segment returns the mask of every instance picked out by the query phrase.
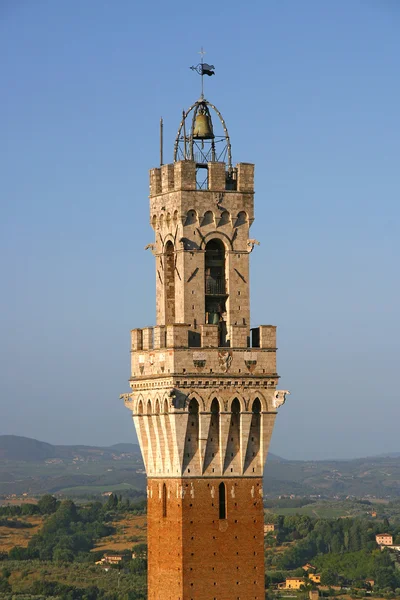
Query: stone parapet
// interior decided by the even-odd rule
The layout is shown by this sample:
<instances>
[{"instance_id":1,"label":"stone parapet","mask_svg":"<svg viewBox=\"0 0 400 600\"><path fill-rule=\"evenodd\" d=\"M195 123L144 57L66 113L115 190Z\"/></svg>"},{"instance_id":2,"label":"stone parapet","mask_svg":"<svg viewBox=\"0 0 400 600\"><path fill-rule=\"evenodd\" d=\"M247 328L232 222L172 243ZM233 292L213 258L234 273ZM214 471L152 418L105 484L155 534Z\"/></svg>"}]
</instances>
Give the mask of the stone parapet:
<instances>
[{"instance_id":1,"label":"stone parapet","mask_svg":"<svg viewBox=\"0 0 400 600\"><path fill-rule=\"evenodd\" d=\"M208 324L201 324L196 331L190 324L176 323L172 325L149 327L141 329L135 329L131 331L131 350L150 350L162 348L180 348L190 350L196 348L219 348L220 352L225 352L231 349L239 349L246 348L250 350L266 349L272 351L276 350L276 326L270 325L264 325L251 329L251 345L250 341L250 331L248 325L229 325L227 338L230 347L219 347L219 332L218 325Z\"/></svg>"},{"instance_id":2,"label":"stone parapet","mask_svg":"<svg viewBox=\"0 0 400 600\"><path fill-rule=\"evenodd\" d=\"M211 379L213 374L227 374L233 377L245 376L249 374L262 377L276 377L276 353L275 349L261 348L218 348L212 347L190 348L168 347L168 337L166 348L138 349L131 351L131 378L172 374L179 375L183 374L208 375Z\"/></svg>"},{"instance_id":3,"label":"stone parapet","mask_svg":"<svg viewBox=\"0 0 400 600\"><path fill-rule=\"evenodd\" d=\"M169 164L165 164L158 168L154 168L150 170L150 197L154 197L158 195L174 191L194 191L197 189L196 182L196 163L191 160L184 160ZM217 191L232 194L236 192L254 193L254 164L246 163L238 163L234 169L236 186L227 186L227 167L226 163L220 162L209 162L207 166L208 172L208 183L207 188L200 191Z\"/></svg>"}]
</instances>

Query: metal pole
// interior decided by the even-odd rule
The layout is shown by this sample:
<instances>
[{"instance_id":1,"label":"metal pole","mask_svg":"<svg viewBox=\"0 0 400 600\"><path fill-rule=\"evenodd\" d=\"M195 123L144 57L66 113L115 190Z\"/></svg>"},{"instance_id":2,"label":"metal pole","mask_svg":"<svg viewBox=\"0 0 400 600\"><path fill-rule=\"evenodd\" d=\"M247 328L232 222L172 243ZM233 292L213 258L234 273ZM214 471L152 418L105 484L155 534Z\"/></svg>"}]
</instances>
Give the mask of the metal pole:
<instances>
[{"instance_id":1,"label":"metal pole","mask_svg":"<svg viewBox=\"0 0 400 600\"><path fill-rule=\"evenodd\" d=\"M183 127L184 145L184 160L187 160L187 148L186 131L185 123L186 115L185 117L185 112L183 109Z\"/></svg>"},{"instance_id":2,"label":"metal pole","mask_svg":"<svg viewBox=\"0 0 400 600\"><path fill-rule=\"evenodd\" d=\"M160 121L160 166L164 165L163 164L163 119L161 116Z\"/></svg>"}]
</instances>

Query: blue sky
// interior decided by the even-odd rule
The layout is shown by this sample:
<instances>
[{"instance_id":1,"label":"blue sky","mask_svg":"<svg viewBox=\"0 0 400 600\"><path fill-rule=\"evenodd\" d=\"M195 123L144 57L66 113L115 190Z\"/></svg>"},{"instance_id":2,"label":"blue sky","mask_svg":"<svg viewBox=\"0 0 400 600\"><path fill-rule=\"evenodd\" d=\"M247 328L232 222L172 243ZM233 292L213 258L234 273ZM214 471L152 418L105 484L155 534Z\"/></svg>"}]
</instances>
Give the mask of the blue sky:
<instances>
[{"instance_id":1,"label":"blue sky","mask_svg":"<svg viewBox=\"0 0 400 600\"><path fill-rule=\"evenodd\" d=\"M252 325L271 323L278 325L280 387L293 392L277 418L271 450L288 458L352 457L399 450L399 414L398 367L400 339L399 308L400 4L395 0L293 0L217 1L213 3L106 1L1 0L0 7L1 96L0 181L2 217L0 225L2 288L0 311L1 336L0 433L26 435L54 443L108 444L136 440L130 415L117 398L129 387L129 329L155 323L153 256L142 248L152 240L148 211L148 169L158 164L158 118L164 116L165 161L172 161L173 142L183 109L199 97L199 77L187 68L198 62L201 45L207 50L205 60L216 66L216 76L206 80L206 97L220 109L228 125L235 161L256 163L256 218L251 235L262 242L251 255Z\"/></svg>"}]
</instances>

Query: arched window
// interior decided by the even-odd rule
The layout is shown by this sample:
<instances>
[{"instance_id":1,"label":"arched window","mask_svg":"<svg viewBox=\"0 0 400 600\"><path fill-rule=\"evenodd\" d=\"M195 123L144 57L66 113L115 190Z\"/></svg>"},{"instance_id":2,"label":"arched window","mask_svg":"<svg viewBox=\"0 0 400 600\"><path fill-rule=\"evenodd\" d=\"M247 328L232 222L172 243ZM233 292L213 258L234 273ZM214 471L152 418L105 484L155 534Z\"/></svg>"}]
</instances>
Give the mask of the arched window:
<instances>
[{"instance_id":1,"label":"arched window","mask_svg":"<svg viewBox=\"0 0 400 600\"><path fill-rule=\"evenodd\" d=\"M194 398L192 398L189 403L189 414L192 415L198 414L199 410L199 405L196 399Z\"/></svg>"},{"instance_id":2,"label":"arched window","mask_svg":"<svg viewBox=\"0 0 400 600\"><path fill-rule=\"evenodd\" d=\"M226 487L225 483L221 482L219 485L219 519L226 519L227 512L226 507Z\"/></svg>"},{"instance_id":3,"label":"arched window","mask_svg":"<svg viewBox=\"0 0 400 600\"><path fill-rule=\"evenodd\" d=\"M163 485L162 492L162 514L164 518L167 517L167 490L165 482Z\"/></svg>"},{"instance_id":4,"label":"arched window","mask_svg":"<svg viewBox=\"0 0 400 600\"><path fill-rule=\"evenodd\" d=\"M165 248L165 274L164 278L165 292L165 325L174 324L175 320L175 264L174 247L172 241L167 241Z\"/></svg>"},{"instance_id":5,"label":"arched window","mask_svg":"<svg viewBox=\"0 0 400 600\"><path fill-rule=\"evenodd\" d=\"M206 244L205 251L205 300L206 324L212 324L219 325L219 346L224 346L226 338L226 326L225 317L226 310L225 305L226 297L225 274L225 247L222 241L218 239L213 239Z\"/></svg>"}]
</instances>

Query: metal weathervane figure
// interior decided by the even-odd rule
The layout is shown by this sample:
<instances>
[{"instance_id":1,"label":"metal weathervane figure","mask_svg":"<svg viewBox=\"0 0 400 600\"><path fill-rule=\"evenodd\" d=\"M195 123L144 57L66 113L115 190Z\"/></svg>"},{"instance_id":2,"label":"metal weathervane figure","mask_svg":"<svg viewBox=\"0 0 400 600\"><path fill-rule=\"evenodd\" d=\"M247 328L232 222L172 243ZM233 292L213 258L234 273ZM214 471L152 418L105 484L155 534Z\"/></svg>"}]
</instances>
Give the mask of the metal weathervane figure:
<instances>
[{"instance_id":1,"label":"metal weathervane figure","mask_svg":"<svg viewBox=\"0 0 400 600\"><path fill-rule=\"evenodd\" d=\"M215 69L214 65L210 65L204 62L204 56L205 52L202 47L199 53L201 56L201 62L195 66L191 66L190 69L197 72L201 77L201 98L204 99L204 84L203 79L205 74L209 76L215 75Z\"/></svg>"}]
</instances>

